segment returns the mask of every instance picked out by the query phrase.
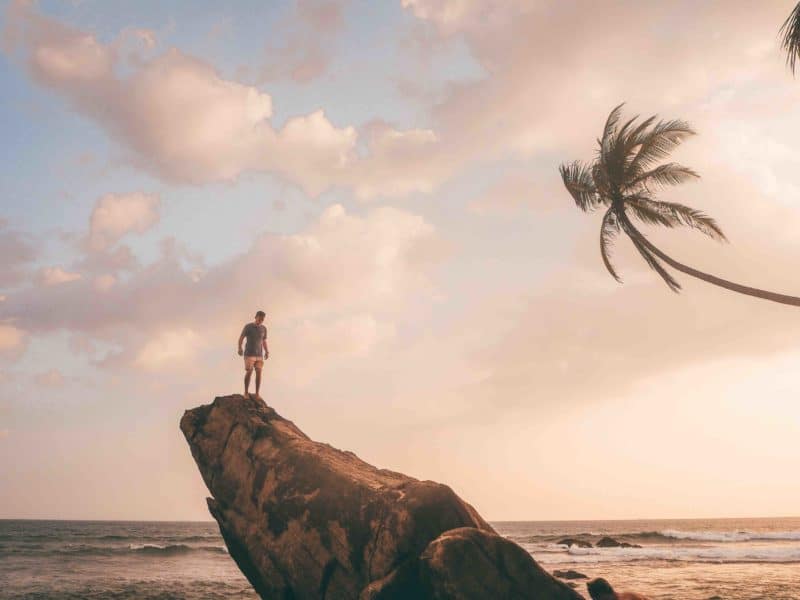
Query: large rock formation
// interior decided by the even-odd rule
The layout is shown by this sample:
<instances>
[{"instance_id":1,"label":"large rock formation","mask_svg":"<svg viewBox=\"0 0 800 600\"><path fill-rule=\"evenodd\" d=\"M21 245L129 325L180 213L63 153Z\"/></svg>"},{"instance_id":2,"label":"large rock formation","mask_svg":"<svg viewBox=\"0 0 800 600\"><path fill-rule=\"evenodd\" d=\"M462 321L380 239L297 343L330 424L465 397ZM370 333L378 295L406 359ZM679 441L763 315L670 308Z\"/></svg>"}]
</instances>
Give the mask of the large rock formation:
<instances>
[{"instance_id":1,"label":"large rock formation","mask_svg":"<svg viewBox=\"0 0 800 600\"><path fill-rule=\"evenodd\" d=\"M371 466L352 454L313 440L262 402L237 395L216 398L212 404L186 411L180 425L212 497L207 502L233 558L262 598L292 600L325 598L375 600L418 598L580 600L581 596L543 570L521 547L497 535L475 510L446 486Z\"/></svg>"}]
</instances>

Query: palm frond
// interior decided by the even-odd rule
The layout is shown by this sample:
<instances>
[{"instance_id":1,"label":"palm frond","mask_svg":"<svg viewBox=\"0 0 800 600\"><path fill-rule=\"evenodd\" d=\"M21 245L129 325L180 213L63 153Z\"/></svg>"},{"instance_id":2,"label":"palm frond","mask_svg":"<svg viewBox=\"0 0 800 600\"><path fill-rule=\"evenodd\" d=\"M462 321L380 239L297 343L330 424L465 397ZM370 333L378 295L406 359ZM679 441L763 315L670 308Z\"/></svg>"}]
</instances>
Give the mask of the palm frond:
<instances>
[{"instance_id":1,"label":"palm frond","mask_svg":"<svg viewBox=\"0 0 800 600\"><path fill-rule=\"evenodd\" d=\"M623 102L618 105L610 112L604 127L602 137L598 140L601 154L603 154L609 146L621 115L622 108L625 103Z\"/></svg>"},{"instance_id":2,"label":"palm frond","mask_svg":"<svg viewBox=\"0 0 800 600\"><path fill-rule=\"evenodd\" d=\"M577 206L582 210L586 212L595 208L599 204L597 190L592 175L592 171L591 167L579 161L573 161L572 163L562 164L558 167L563 181L566 188L572 196Z\"/></svg>"},{"instance_id":3,"label":"palm frond","mask_svg":"<svg viewBox=\"0 0 800 600\"><path fill-rule=\"evenodd\" d=\"M604 163L608 171L618 183L622 183L625 171L624 167L626 155L626 141L630 133L630 129L640 116L636 115L623 124L619 129L613 131L608 141L606 146L601 153L600 161Z\"/></svg>"},{"instance_id":4,"label":"palm frond","mask_svg":"<svg viewBox=\"0 0 800 600\"><path fill-rule=\"evenodd\" d=\"M676 227L678 224L671 215L665 214L656 207L651 205L654 201L640 194L625 197L625 207L630 209L633 215L641 222L648 225L658 225L670 228Z\"/></svg>"},{"instance_id":5,"label":"palm frond","mask_svg":"<svg viewBox=\"0 0 800 600\"><path fill-rule=\"evenodd\" d=\"M681 204L654 200L642 195L634 195L626 198L626 206L630 207L634 215L643 222L650 224L657 224L672 228L672 227L685 226L693 228L717 241L727 241L726 236L714 219L708 216L703 212Z\"/></svg>"},{"instance_id":6,"label":"palm frond","mask_svg":"<svg viewBox=\"0 0 800 600\"><path fill-rule=\"evenodd\" d=\"M626 183L626 189L638 189L636 188L650 189L653 187L666 187L672 185L677 185L691 179L699 178L699 174L690 168L684 166L677 163L666 163L648 171L643 172Z\"/></svg>"},{"instance_id":7,"label":"palm frond","mask_svg":"<svg viewBox=\"0 0 800 600\"><path fill-rule=\"evenodd\" d=\"M653 115L644 120L634 129L627 134L624 143L626 161L631 162L636 155L631 156L632 153L636 148L641 146L643 140L648 139L649 133L647 129L652 124L656 117L657 116Z\"/></svg>"},{"instance_id":8,"label":"palm frond","mask_svg":"<svg viewBox=\"0 0 800 600\"><path fill-rule=\"evenodd\" d=\"M679 120L659 121L650 131L643 131L638 134L637 139L633 140L633 150L638 145L638 150L630 162L627 170L631 177L636 177L659 161L665 158L687 137L696 133L687 122Z\"/></svg>"},{"instance_id":9,"label":"palm frond","mask_svg":"<svg viewBox=\"0 0 800 600\"><path fill-rule=\"evenodd\" d=\"M652 269L658 273L672 291L677 293L682 289L680 284L672 277L660 263L656 257L643 245L639 242L635 236L629 236L632 242L641 255Z\"/></svg>"},{"instance_id":10,"label":"palm frond","mask_svg":"<svg viewBox=\"0 0 800 600\"><path fill-rule=\"evenodd\" d=\"M611 185L606 166L601 161L597 160L592 164L591 171L591 175L598 194L598 202L608 203L607 200L611 194Z\"/></svg>"},{"instance_id":11,"label":"palm frond","mask_svg":"<svg viewBox=\"0 0 800 600\"><path fill-rule=\"evenodd\" d=\"M608 209L605 214L602 221L600 239L600 247L602 260L606 268L612 276L617 282L622 283L622 279L618 275L610 259L611 253L611 247L619 232L620 228L615 214L612 209Z\"/></svg>"},{"instance_id":12,"label":"palm frond","mask_svg":"<svg viewBox=\"0 0 800 600\"><path fill-rule=\"evenodd\" d=\"M794 76L796 61L800 53L800 3L798 3L783 24L779 32L782 37L781 41L781 45L787 54L787 63Z\"/></svg>"}]
</instances>

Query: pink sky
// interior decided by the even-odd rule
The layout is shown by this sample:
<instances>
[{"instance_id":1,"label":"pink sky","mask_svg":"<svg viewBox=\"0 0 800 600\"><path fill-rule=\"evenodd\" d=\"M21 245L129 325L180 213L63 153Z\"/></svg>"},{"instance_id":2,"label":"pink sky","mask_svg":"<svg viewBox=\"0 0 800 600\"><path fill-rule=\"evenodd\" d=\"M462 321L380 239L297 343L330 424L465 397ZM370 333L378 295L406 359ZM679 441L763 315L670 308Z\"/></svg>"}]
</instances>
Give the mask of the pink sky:
<instances>
[{"instance_id":1,"label":"pink sky","mask_svg":"<svg viewBox=\"0 0 800 600\"><path fill-rule=\"evenodd\" d=\"M724 246L685 232L651 231L653 240L681 261L746 284L800 295L800 204L796 174L800 168L800 85L786 68L776 33L794 2L546 2L475 0L400 0L380 6L354 0L301 0L268 9L257 20L243 7L225 12L206 4L176 5L165 18L141 6L124 15L90 1L70 6L11 1L4 14L3 85L11 98L0 114L12 140L4 168L0 234L0 518L205 519L204 487L177 426L182 410L240 390L241 365L234 346L242 325L259 309L266 310L272 355L266 368L265 399L314 438L354 452L373 464L448 483L490 520L759 516L791 515L800 501L798 427L800 312L679 278L685 291L673 295L623 241L617 247L622 286L606 274L598 253L599 216L579 213L558 179L559 162L592 157L605 117L622 100L627 113L687 119L699 132L675 154L703 177L663 195L714 215L732 243Z\"/></svg>"}]
</instances>

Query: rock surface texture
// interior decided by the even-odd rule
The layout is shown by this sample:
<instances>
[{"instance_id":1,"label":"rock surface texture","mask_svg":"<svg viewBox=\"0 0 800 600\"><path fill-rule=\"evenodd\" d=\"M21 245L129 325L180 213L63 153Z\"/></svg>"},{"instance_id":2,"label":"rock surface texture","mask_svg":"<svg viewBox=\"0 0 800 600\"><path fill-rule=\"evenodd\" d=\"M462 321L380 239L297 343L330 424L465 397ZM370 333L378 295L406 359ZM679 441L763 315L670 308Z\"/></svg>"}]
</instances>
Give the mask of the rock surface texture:
<instances>
[{"instance_id":1,"label":"rock surface texture","mask_svg":"<svg viewBox=\"0 0 800 600\"><path fill-rule=\"evenodd\" d=\"M259 400L237 396L217 397L212 404L186 411L180 425L211 495L207 502L234 560L262 598L279 600L338 599L384 600L391 599L501 599L582 600L576 592L544 571L522 548L496 534L477 512L445 485L415 479L399 473L373 467L351 453L309 439L301 430Z\"/></svg>"}]
</instances>

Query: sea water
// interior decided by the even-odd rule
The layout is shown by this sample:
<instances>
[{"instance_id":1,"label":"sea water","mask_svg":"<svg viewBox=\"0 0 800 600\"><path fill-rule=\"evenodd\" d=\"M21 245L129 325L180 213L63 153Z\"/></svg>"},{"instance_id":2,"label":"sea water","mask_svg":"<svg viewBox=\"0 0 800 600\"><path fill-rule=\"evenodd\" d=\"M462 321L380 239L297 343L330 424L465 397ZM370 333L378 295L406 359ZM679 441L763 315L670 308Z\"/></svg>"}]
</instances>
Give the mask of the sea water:
<instances>
[{"instance_id":1,"label":"sea water","mask_svg":"<svg viewBox=\"0 0 800 600\"><path fill-rule=\"evenodd\" d=\"M497 532L522 545L546 570L573 569L591 578L604 577L619 591L635 591L655 599L688 600L730 599L735 600L800 600L800 518L771 518L763 519L653 520L538 522L492 522ZM607 536L642 548L596 547L596 542ZM557 544L566 537L578 538L593 544L590 548ZM586 595L585 580L573 580L579 585L576 589Z\"/></svg>"},{"instance_id":2,"label":"sea water","mask_svg":"<svg viewBox=\"0 0 800 600\"><path fill-rule=\"evenodd\" d=\"M727 599L736 600L800 600L800 518L747 519L603 521L493 522L495 529L530 552L546 570L574 569L590 577L606 577L617 589L637 591L656 599L690 600ZM0 521L0 599L51 599L142 600L258 599L227 552L214 522ZM605 535L642 548L596 548L595 543ZM565 537L579 538L592 544L592 548L568 547L557 543ZM586 595L585 580L574 580L577 591Z\"/></svg>"}]
</instances>

